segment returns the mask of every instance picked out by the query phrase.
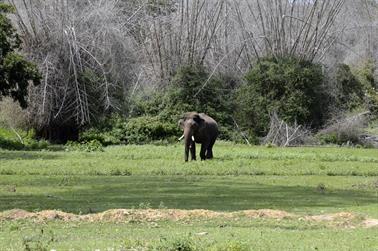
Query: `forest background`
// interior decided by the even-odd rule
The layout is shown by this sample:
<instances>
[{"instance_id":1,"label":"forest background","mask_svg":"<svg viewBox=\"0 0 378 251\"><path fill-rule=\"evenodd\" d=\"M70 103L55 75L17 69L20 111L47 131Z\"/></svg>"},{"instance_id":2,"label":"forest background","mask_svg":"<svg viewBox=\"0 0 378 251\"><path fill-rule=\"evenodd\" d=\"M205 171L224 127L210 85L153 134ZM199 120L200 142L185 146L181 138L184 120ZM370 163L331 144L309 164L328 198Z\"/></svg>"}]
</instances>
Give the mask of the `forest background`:
<instances>
[{"instance_id":1,"label":"forest background","mask_svg":"<svg viewBox=\"0 0 378 251\"><path fill-rule=\"evenodd\" d=\"M1 22L9 21L12 26L4 26L3 31L15 29L3 38L13 46L11 60L6 57L5 42L2 47L1 71L5 74L3 80L12 75L4 73L21 65L28 74L23 74L24 82L17 80L12 88L2 88L0 112L0 146L8 149L44 148L50 143L64 143L77 140L79 145L98 147L117 144L136 144L154 142L168 143L176 141L180 133L177 122L183 112L194 111L207 113L219 122L221 129L221 139L250 144L298 145L303 144L342 144L371 147L377 143L378 94L377 90L378 30L378 2L374 0L222 0L218 1L200 0L134 0L130 1L112 0L75 1L71 0L10 0L5 2L14 8L1 4ZM23 65L16 55L26 59Z\"/></svg>"}]
</instances>

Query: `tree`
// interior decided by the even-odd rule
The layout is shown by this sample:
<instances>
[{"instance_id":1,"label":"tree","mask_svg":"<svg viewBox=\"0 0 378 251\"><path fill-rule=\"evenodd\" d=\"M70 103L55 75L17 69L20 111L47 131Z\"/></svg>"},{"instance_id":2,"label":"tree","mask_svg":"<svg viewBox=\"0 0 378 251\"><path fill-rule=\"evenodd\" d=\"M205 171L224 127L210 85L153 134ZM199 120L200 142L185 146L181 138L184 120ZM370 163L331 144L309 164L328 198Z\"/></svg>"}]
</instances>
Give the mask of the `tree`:
<instances>
[{"instance_id":1,"label":"tree","mask_svg":"<svg viewBox=\"0 0 378 251\"><path fill-rule=\"evenodd\" d=\"M267 58L261 60L249 71L245 77L245 82L238 91L237 98L238 109L236 114L243 127L251 129L258 136L265 136L269 129L270 118L270 114L277 112L282 119L290 123L298 123L301 125L310 125L313 127L319 127L323 122L323 116L326 110L327 95L322 91L324 78L321 65L306 61L302 61L296 58L287 58L279 59Z\"/></svg>"},{"instance_id":2,"label":"tree","mask_svg":"<svg viewBox=\"0 0 378 251\"><path fill-rule=\"evenodd\" d=\"M39 84L41 77L36 66L26 60L19 54L15 52L21 48L21 41L17 33L10 20L10 19L5 15L14 11L14 7L0 2L0 96L9 96L20 103L21 107L25 108L27 104L26 100L29 81L31 81L35 84Z\"/></svg>"}]
</instances>

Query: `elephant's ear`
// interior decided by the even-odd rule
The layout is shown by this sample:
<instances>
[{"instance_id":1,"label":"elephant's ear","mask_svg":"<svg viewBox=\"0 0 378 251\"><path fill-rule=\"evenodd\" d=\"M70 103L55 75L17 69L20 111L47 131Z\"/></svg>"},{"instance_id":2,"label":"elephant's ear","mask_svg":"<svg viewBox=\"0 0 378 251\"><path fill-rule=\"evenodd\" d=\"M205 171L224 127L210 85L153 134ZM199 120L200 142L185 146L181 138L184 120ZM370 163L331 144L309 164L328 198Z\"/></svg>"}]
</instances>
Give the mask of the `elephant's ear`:
<instances>
[{"instance_id":1,"label":"elephant's ear","mask_svg":"<svg viewBox=\"0 0 378 251\"><path fill-rule=\"evenodd\" d=\"M195 114L193 117L193 119L196 123L200 124L205 121L203 120L205 119L201 118L201 116L199 114Z\"/></svg>"}]
</instances>

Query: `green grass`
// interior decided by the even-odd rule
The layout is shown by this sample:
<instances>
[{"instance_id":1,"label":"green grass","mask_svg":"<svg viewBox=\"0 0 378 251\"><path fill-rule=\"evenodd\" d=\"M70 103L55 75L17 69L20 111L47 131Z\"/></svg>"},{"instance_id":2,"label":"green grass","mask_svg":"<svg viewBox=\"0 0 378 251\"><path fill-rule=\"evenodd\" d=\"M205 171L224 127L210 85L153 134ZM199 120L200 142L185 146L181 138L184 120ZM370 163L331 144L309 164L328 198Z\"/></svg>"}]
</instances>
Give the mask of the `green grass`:
<instances>
[{"instance_id":1,"label":"green grass","mask_svg":"<svg viewBox=\"0 0 378 251\"><path fill-rule=\"evenodd\" d=\"M188 176L184 177L168 176L163 177L141 176L120 177L74 176L26 176L13 175L9 176L0 176L0 211L19 208L31 211L49 209L58 209L68 212L79 213L98 212L114 208L130 208L137 207L141 204L148 204L153 208L158 208L162 202L167 208L188 209L208 209L218 211L234 211L248 209L261 209L265 208L276 209L305 214L310 213L349 211L366 214L378 218L377 201L377 192L374 186L377 180L373 178L351 177L304 176L295 178L282 176L243 176L237 177L201 176ZM320 183L324 184L326 188L324 192L317 188ZM15 192L10 188L15 188Z\"/></svg>"},{"instance_id":2,"label":"green grass","mask_svg":"<svg viewBox=\"0 0 378 251\"><path fill-rule=\"evenodd\" d=\"M217 175L221 176L236 175L282 175L286 176L309 175L350 176L378 176L378 159L377 150L373 149L320 148L289 148L285 149L279 148L252 147L222 143L215 146L215 153L216 159L212 161L183 163L183 149L182 145L160 146L141 146L109 147L103 152L88 153L68 152L22 152L0 151L0 174L5 175L17 174L34 175L88 175L97 176L102 175L109 176L118 174L131 175L151 175L155 176L190 175Z\"/></svg>"},{"instance_id":3,"label":"green grass","mask_svg":"<svg viewBox=\"0 0 378 251\"><path fill-rule=\"evenodd\" d=\"M183 145L157 146L152 145L112 147L106 148L104 152L85 153L81 152L15 151L0 151L0 211L18 208L33 211L55 209L77 213L99 212L115 208L137 208L141 205L156 208L162 205L168 208L187 209L208 209L216 211L233 211L265 208L283 210L301 215L329 213L347 211L366 217L378 218L378 151L373 149L331 148L281 148L251 147L222 142L215 145L215 160L183 163ZM191 222L158 222L159 227L146 223L135 224L95 223L67 223L56 221L35 224L31 221L0 222L0 246L10 250L22 250L22 239L31 236L30 243L37 245L39 239L48 244L48 232L53 231L56 238L48 248L84 250L125 247L139 243L152 249L176 239L185 238L197 245L205 245L199 249L228 250L222 247L232 240L256 250L373 250L377 249L377 229L337 229L318 223L308 223L291 220L280 221L240 219L236 221L227 221L227 228L219 228L219 220ZM44 228L43 237L30 233L36 228ZM203 240L196 236L198 232L209 232ZM214 248L219 244L219 249Z\"/></svg>"},{"instance_id":4,"label":"green grass","mask_svg":"<svg viewBox=\"0 0 378 251\"><path fill-rule=\"evenodd\" d=\"M46 247L46 250L97 250L180 250L178 249L170 249L179 243L183 244L188 243L193 250L292 250L378 250L378 237L376 229L338 229L328 227L323 224L300 222L289 220L251 220L242 218L234 221L220 220L207 220L188 222L166 222L140 223L86 223L78 222L64 223L53 221L43 224L37 224L30 221L4 222L0 224L0 242L5 250L23 250L26 243L31 247ZM204 235L197 235L200 233L207 233ZM135 249L143 247L148 249Z\"/></svg>"}]
</instances>

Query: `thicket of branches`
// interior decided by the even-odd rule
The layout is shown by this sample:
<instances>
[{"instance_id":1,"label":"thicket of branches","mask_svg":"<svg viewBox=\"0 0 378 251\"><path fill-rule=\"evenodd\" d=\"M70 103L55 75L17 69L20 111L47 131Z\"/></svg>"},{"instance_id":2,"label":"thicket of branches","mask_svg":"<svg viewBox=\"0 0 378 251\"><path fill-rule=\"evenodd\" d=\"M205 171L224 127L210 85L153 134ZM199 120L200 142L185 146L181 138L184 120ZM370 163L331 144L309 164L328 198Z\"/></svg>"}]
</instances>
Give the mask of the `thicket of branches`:
<instances>
[{"instance_id":1,"label":"thicket of branches","mask_svg":"<svg viewBox=\"0 0 378 251\"><path fill-rule=\"evenodd\" d=\"M36 126L40 127L65 124L75 126L85 125L91 122L107 110L112 108L117 109L121 108L122 93L125 89L132 74L133 55L131 51L133 47L133 41L130 37L129 23L134 22L132 18L134 12L125 6L118 5L118 1L75 1L65 0L21 1L11 0L18 10L16 18L19 27L19 31L23 38L25 51L30 58L38 64L43 75L43 82L39 87L30 89L30 111L32 120Z\"/></svg>"}]
</instances>

